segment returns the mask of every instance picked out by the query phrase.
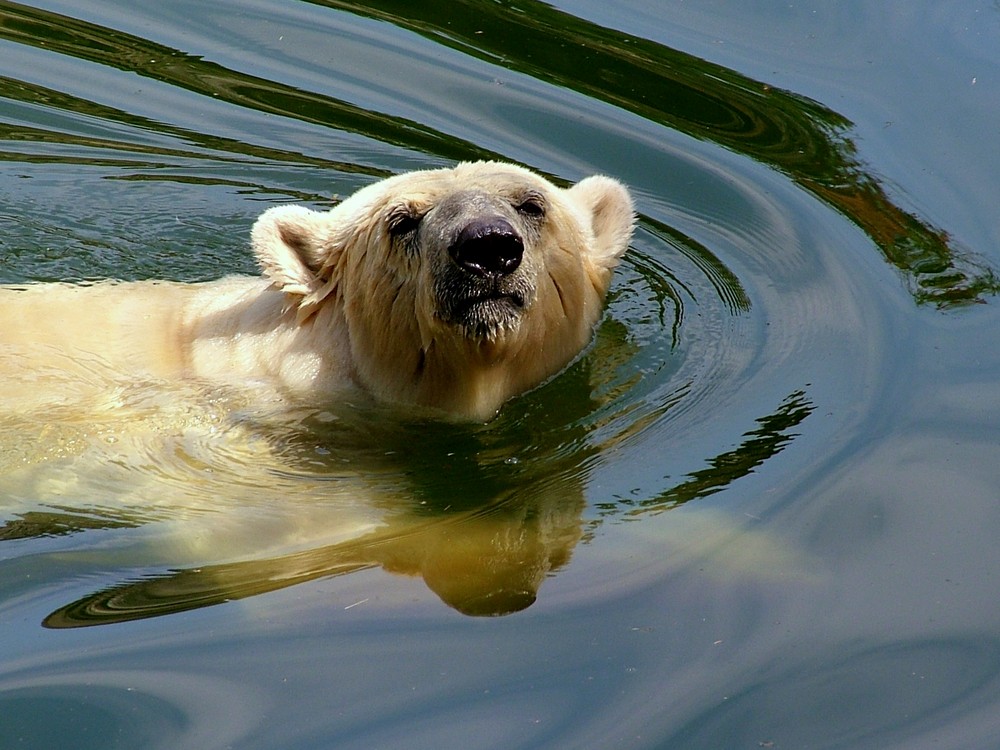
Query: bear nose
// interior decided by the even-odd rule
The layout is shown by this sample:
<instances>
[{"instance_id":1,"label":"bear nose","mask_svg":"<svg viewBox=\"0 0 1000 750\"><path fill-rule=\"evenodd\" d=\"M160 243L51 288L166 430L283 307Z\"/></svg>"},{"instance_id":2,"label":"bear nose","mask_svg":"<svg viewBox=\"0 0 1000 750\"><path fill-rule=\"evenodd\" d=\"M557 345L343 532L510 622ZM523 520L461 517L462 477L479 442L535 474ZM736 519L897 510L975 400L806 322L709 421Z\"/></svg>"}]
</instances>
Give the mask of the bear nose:
<instances>
[{"instance_id":1,"label":"bear nose","mask_svg":"<svg viewBox=\"0 0 1000 750\"><path fill-rule=\"evenodd\" d=\"M521 263L524 249L522 239L510 223L501 218L491 218L472 222L463 228L454 242L449 248L449 253L456 264L466 271L476 276L503 276L513 273Z\"/></svg>"}]
</instances>

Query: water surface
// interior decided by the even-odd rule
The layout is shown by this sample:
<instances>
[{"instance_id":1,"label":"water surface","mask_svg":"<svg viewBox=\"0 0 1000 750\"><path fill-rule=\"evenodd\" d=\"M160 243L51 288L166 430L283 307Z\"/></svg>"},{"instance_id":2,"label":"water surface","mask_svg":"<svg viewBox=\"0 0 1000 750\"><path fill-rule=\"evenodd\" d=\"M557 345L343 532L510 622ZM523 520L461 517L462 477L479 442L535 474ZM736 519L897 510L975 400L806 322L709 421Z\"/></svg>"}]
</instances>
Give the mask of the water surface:
<instances>
[{"instance_id":1,"label":"water surface","mask_svg":"<svg viewBox=\"0 0 1000 750\"><path fill-rule=\"evenodd\" d=\"M119 2L0 3L0 273L2 282L158 278L192 281L255 271L246 243L254 217L278 202L324 207L381 176L468 159L500 158L528 165L564 185L599 171L622 178L636 195L640 224L590 351L561 376L511 404L489 425L440 425L353 403L262 416L237 394L205 393L181 384L137 384L100 416L53 410L0 419L0 713L0 745L33 748L602 747L987 748L996 745L1000 663L996 568L1000 348L996 332L1000 76L995 50L1000 14L990 2L930 3L676 3L299 2L276 5L243 0L219 4L174 2L136 9Z\"/></svg>"}]
</instances>

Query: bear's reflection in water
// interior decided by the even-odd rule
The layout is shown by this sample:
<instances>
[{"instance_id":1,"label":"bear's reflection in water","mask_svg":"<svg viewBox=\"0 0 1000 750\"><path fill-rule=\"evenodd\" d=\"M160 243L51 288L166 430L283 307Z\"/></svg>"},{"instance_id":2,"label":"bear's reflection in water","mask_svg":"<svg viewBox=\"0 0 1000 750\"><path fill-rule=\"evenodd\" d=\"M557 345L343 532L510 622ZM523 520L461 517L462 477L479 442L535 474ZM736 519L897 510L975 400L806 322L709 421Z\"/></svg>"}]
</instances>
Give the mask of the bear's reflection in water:
<instances>
[{"instance_id":1,"label":"bear's reflection in water","mask_svg":"<svg viewBox=\"0 0 1000 750\"><path fill-rule=\"evenodd\" d=\"M533 603L545 576L565 564L581 534L578 503L564 507L550 497L543 502L510 501L491 513L461 513L452 518L405 524L398 520L352 541L281 556L179 570L95 592L50 614L43 624L54 628L77 627L163 615L260 594L314 579L350 573L377 566L394 573L418 576L447 604L466 616L497 616L520 611Z\"/></svg>"},{"instance_id":2,"label":"bear's reflection in water","mask_svg":"<svg viewBox=\"0 0 1000 750\"><path fill-rule=\"evenodd\" d=\"M214 408L162 387L137 386L131 394L121 394L114 415L71 423L54 414L0 421L0 446L7 454L0 486L0 511L6 506L0 540L112 531L85 553L74 543L82 565L95 565L119 577L53 612L44 622L48 627L77 627L152 617L257 595L306 581L377 567L392 573L417 576L449 606L467 615L504 615L531 606L544 579L567 563L582 534L583 464L588 454L586 416L593 407L585 362L579 362L553 382L511 405L497 420L483 426L401 417L389 407L343 404L332 410L280 411L280 418L260 417L259 404L242 413L236 400L213 393ZM151 425L144 435L136 426L144 417ZM115 422L128 427L116 433Z\"/></svg>"}]
</instances>

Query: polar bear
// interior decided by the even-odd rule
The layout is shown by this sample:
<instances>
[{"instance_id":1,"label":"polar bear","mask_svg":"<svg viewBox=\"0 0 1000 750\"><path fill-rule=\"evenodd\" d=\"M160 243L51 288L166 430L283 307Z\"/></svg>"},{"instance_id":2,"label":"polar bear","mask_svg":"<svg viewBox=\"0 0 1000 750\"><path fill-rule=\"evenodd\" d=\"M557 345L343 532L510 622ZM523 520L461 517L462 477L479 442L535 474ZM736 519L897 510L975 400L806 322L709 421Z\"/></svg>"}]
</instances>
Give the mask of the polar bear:
<instances>
[{"instance_id":1,"label":"polar bear","mask_svg":"<svg viewBox=\"0 0 1000 750\"><path fill-rule=\"evenodd\" d=\"M524 168L500 162L477 162L396 175L365 187L327 212L287 205L266 210L252 229L252 243L264 277L232 276L208 283L104 282L89 285L39 284L0 287L0 400L7 409L67 401L118 383L187 379L210 384L266 387L282 398L314 403L336 398L347 389L360 389L380 401L412 405L463 420L488 421L506 401L558 373L586 347L602 310L612 271L629 244L633 225L633 205L626 187L606 176L592 176L565 190Z\"/></svg>"}]
</instances>

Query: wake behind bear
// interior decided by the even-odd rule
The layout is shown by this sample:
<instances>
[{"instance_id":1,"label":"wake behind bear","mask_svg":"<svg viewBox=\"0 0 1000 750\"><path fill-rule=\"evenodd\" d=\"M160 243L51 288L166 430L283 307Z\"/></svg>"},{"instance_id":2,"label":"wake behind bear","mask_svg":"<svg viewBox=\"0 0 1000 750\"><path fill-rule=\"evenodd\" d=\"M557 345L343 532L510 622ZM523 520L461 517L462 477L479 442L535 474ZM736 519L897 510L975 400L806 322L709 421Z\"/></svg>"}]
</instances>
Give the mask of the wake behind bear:
<instances>
[{"instance_id":1,"label":"wake behind bear","mask_svg":"<svg viewBox=\"0 0 1000 750\"><path fill-rule=\"evenodd\" d=\"M0 402L5 410L17 411L68 403L135 380L171 381L189 380L240 388L264 388L298 402L321 404L358 388L380 401L426 407L458 419L488 421L508 399L534 387L563 369L587 345L602 309L612 272L628 245L633 227L633 204L624 186L608 177L592 176L565 190L523 168L497 162L474 162L450 168L405 173L365 187L329 211L319 212L296 206L278 206L263 213L252 230L253 244L264 278L234 276L206 283L140 282L76 285L51 283L0 287Z\"/></svg>"}]
</instances>

